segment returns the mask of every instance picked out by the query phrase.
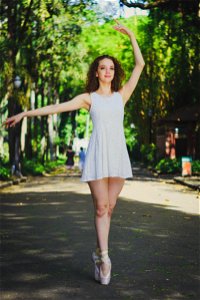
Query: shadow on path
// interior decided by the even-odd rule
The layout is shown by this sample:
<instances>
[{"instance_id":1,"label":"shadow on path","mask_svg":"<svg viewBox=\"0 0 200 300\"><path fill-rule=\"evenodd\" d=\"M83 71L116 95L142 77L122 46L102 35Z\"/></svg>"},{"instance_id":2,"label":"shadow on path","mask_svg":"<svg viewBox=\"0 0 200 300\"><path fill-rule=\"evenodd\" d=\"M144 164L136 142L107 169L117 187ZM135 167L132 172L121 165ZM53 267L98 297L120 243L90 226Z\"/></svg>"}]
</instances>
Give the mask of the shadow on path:
<instances>
[{"instance_id":1,"label":"shadow on path","mask_svg":"<svg viewBox=\"0 0 200 300\"><path fill-rule=\"evenodd\" d=\"M33 192L31 193L1 194L1 236L2 240L1 251L2 266L1 271L1 299L15 300L20 299L38 300L42 299L71 300L79 299L126 300L130 299L137 300L142 299L146 300L155 299L163 300L172 299L199 299L198 287L199 273L198 257L199 243L199 221L197 216L182 213L178 211L167 210L164 206L142 203L124 198L120 198L113 218L110 239L110 251L113 267L112 283L108 286L102 286L93 280L93 266L90 260L91 253L94 248L93 208L90 195L71 192L60 192L40 193Z\"/></svg>"}]
</instances>

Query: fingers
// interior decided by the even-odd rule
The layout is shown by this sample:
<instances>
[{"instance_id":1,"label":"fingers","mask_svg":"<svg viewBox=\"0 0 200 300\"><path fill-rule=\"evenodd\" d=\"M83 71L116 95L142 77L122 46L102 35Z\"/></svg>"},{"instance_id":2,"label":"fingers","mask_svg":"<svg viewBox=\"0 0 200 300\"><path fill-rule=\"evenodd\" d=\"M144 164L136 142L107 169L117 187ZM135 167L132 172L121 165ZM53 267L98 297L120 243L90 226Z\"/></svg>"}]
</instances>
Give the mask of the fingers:
<instances>
[{"instance_id":1,"label":"fingers","mask_svg":"<svg viewBox=\"0 0 200 300\"><path fill-rule=\"evenodd\" d=\"M114 21L115 21L117 25L114 26L114 28L118 29L119 27L119 30L122 26L117 19L114 19Z\"/></svg>"},{"instance_id":2,"label":"fingers","mask_svg":"<svg viewBox=\"0 0 200 300\"><path fill-rule=\"evenodd\" d=\"M14 119L15 120L10 120L7 125L9 127L14 127L16 125L17 121Z\"/></svg>"},{"instance_id":3,"label":"fingers","mask_svg":"<svg viewBox=\"0 0 200 300\"><path fill-rule=\"evenodd\" d=\"M6 127L4 128L13 127L16 125L16 121L12 119L7 119L6 121L2 123L3 124L1 125Z\"/></svg>"},{"instance_id":4,"label":"fingers","mask_svg":"<svg viewBox=\"0 0 200 300\"><path fill-rule=\"evenodd\" d=\"M120 25L114 25L116 26L112 27L118 31L121 31L122 30L122 26Z\"/></svg>"},{"instance_id":5,"label":"fingers","mask_svg":"<svg viewBox=\"0 0 200 300\"><path fill-rule=\"evenodd\" d=\"M114 19L115 22L119 25L120 25L119 21L116 19Z\"/></svg>"},{"instance_id":6,"label":"fingers","mask_svg":"<svg viewBox=\"0 0 200 300\"><path fill-rule=\"evenodd\" d=\"M113 27L113 28L118 31L122 33L126 34L126 28L121 24L120 24L118 20L114 19L114 21L118 24Z\"/></svg>"},{"instance_id":7,"label":"fingers","mask_svg":"<svg viewBox=\"0 0 200 300\"><path fill-rule=\"evenodd\" d=\"M14 127L16 124L16 122L14 121L12 122L6 126L10 127Z\"/></svg>"},{"instance_id":8,"label":"fingers","mask_svg":"<svg viewBox=\"0 0 200 300\"><path fill-rule=\"evenodd\" d=\"M123 25L116 19L113 20L115 21L117 25L115 25L115 27L122 28L125 26Z\"/></svg>"},{"instance_id":9,"label":"fingers","mask_svg":"<svg viewBox=\"0 0 200 300\"><path fill-rule=\"evenodd\" d=\"M119 32L125 35L128 35L129 37L131 36L133 32L131 31L125 26L119 23L118 20L115 19L114 21L118 24L112 27L114 28L114 29Z\"/></svg>"}]
</instances>

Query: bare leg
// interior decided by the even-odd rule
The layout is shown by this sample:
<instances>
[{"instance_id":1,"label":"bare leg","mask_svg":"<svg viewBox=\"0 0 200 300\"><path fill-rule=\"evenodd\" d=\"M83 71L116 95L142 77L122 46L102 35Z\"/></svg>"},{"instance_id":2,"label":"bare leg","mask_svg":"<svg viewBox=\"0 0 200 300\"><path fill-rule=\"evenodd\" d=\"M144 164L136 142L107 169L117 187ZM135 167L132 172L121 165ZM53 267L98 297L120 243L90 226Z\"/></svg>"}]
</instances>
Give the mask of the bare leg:
<instances>
[{"instance_id":1,"label":"bare leg","mask_svg":"<svg viewBox=\"0 0 200 300\"><path fill-rule=\"evenodd\" d=\"M116 205L117 199L124 185L125 180L123 178L115 177L111 177L109 178L108 187L108 195L109 201L108 218L108 233L110 230L110 224L113 210Z\"/></svg>"},{"instance_id":2,"label":"bare leg","mask_svg":"<svg viewBox=\"0 0 200 300\"><path fill-rule=\"evenodd\" d=\"M102 178L104 179L92 181L88 183L90 188L93 199L95 212L95 222L97 237L98 243L101 250L102 251L107 250L108 248L108 206L109 208L108 199L108 178Z\"/></svg>"},{"instance_id":3,"label":"bare leg","mask_svg":"<svg viewBox=\"0 0 200 300\"><path fill-rule=\"evenodd\" d=\"M116 205L117 199L123 187L124 183L125 180L121 178L117 177L110 177L108 181L108 198L109 202L108 211L108 216L107 214L108 220L107 225L108 237L109 239L110 226L112 214L113 210ZM109 272L109 266L106 264L102 263L101 267L102 269L103 274L105 274Z\"/></svg>"},{"instance_id":4,"label":"bare leg","mask_svg":"<svg viewBox=\"0 0 200 300\"><path fill-rule=\"evenodd\" d=\"M102 251L108 250L108 241L110 226L112 212L116 204L117 198L122 189L124 183L124 179L116 177L114 178L105 178L101 180L92 181L88 183L91 191L94 203L94 207L96 212L95 217L95 223L97 235L97 247L99 246ZM109 270L109 266L103 263L102 264L102 271L106 274Z\"/></svg>"}]
</instances>

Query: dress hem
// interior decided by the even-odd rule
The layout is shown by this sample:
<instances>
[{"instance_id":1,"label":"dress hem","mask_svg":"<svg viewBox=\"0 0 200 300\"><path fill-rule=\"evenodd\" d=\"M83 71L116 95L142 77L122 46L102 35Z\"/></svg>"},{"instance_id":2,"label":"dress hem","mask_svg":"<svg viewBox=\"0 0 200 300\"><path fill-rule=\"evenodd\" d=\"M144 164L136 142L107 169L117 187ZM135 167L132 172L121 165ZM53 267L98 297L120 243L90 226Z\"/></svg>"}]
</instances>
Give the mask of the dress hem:
<instances>
[{"instance_id":1,"label":"dress hem","mask_svg":"<svg viewBox=\"0 0 200 300\"><path fill-rule=\"evenodd\" d=\"M85 179L81 179L83 178L79 179L83 182L87 182L99 180L106 178L119 178L126 179L133 178L133 175L129 176L123 176L115 175L113 176L103 176L95 178Z\"/></svg>"}]
</instances>

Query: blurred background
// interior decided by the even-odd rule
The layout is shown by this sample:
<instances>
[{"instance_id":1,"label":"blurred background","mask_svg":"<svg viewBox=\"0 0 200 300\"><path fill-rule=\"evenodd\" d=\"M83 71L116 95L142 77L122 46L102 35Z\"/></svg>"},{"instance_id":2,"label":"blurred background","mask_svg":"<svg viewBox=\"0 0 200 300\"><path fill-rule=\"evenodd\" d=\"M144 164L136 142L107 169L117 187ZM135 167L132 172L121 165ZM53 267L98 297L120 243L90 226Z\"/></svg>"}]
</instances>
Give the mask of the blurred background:
<instances>
[{"instance_id":1,"label":"blurred background","mask_svg":"<svg viewBox=\"0 0 200 300\"><path fill-rule=\"evenodd\" d=\"M61 165L65 165L67 148L71 145L77 157L81 146L86 151L90 134L92 130L92 124L88 113L83 110L40 118L24 119L22 123L9 130L1 126L7 117L25 110L35 109L46 105L68 101L76 95L84 92L86 76L89 64L99 55L108 54L116 57L121 63L128 79L135 64L129 39L113 30L114 18L118 18L120 22L134 31L144 57L146 64L138 85L126 107L124 123L127 145L131 161L141 162L146 166L165 173L181 172L181 159L186 158L192 162L192 170L194 174L200 174L200 111L198 66L199 62L199 4L197 0L148 0L130 1L104 0L100 1L52 0L14 0L10 1L2 0L0 4L1 11L0 22L0 124L0 179L7 179L11 176L36 175L51 171Z\"/></svg>"}]
</instances>

